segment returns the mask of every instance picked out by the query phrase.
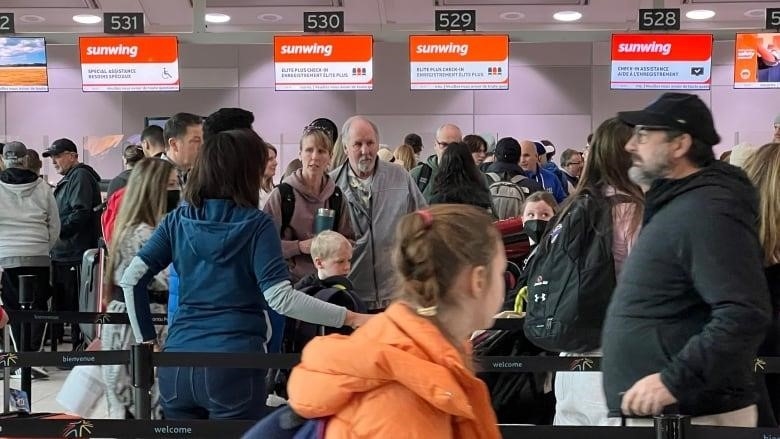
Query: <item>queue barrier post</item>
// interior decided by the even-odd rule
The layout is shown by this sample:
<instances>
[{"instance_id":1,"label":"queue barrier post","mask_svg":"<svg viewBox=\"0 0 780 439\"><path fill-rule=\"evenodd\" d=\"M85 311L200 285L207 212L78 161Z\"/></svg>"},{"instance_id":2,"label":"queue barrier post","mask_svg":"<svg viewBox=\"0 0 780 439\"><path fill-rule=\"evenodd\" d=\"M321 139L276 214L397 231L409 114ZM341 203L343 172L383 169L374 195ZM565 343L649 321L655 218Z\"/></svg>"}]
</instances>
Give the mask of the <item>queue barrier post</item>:
<instances>
[{"instance_id":1,"label":"queue barrier post","mask_svg":"<svg viewBox=\"0 0 780 439\"><path fill-rule=\"evenodd\" d=\"M36 278L32 275L19 275L19 302L21 310L31 310L35 295L34 288ZM21 323L20 343L19 350L22 352L29 352L32 350L31 345L31 322L25 321ZM28 366L21 368L21 390L25 392L29 401L31 411L32 399L31 387L32 379L32 368Z\"/></svg>"},{"instance_id":2,"label":"queue barrier post","mask_svg":"<svg viewBox=\"0 0 780 439\"><path fill-rule=\"evenodd\" d=\"M691 417L680 415L661 415L654 418L654 422L656 435L656 439L687 439L688 430L691 424Z\"/></svg>"},{"instance_id":3,"label":"queue barrier post","mask_svg":"<svg viewBox=\"0 0 780 439\"><path fill-rule=\"evenodd\" d=\"M136 411L135 415L136 419L151 419L151 390L154 379L154 370L152 364L153 345L141 343L142 344L134 344L131 348L131 360L132 378L134 390L135 403Z\"/></svg>"}]
</instances>

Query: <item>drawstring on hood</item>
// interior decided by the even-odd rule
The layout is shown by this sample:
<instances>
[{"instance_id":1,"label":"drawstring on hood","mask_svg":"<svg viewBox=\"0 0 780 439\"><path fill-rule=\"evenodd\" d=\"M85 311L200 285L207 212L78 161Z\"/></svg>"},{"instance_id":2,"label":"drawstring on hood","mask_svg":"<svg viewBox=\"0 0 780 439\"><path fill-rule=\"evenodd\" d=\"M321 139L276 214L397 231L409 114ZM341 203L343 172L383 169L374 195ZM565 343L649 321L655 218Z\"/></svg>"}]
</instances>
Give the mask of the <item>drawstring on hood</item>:
<instances>
[{"instance_id":1,"label":"drawstring on hood","mask_svg":"<svg viewBox=\"0 0 780 439\"><path fill-rule=\"evenodd\" d=\"M318 204L324 205L333 193L335 189L335 181L326 174L323 175L324 184L318 194L311 191L311 190L306 184L302 175L303 171L299 169L283 181L293 187L302 197L307 203Z\"/></svg>"}]
</instances>

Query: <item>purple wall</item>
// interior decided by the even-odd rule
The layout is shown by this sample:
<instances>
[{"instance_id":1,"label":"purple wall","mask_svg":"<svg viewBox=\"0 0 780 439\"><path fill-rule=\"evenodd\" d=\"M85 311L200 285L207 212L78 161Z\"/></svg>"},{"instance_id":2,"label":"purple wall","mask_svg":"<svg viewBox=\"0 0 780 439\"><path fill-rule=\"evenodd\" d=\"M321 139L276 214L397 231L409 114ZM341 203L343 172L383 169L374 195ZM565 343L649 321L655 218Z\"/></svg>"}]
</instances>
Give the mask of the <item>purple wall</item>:
<instances>
[{"instance_id":1,"label":"purple wall","mask_svg":"<svg viewBox=\"0 0 780 439\"><path fill-rule=\"evenodd\" d=\"M222 106L241 106L253 111L256 117L255 128L270 142L282 146L280 172L285 164L297 156L297 143L302 127L316 116L328 116L339 124L348 116L358 113L372 117L380 127L382 143L395 147L407 132L419 132L430 151L435 129L444 122L458 123L465 133L486 132L523 138L548 138L561 148L581 148L588 133L603 120L620 110L641 108L661 93L649 91L613 91L609 89L609 43L512 43L510 64L510 91L409 91L407 45L395 43L375 43L375 88L374 92L276 92L273 88L272 50L270 45L238 46L209 45L180 47L182 91L177 93L82 93L77 48L73 46L52 46L48 47L50 87L49 93L0 93L0 129L7 139L18 139L39 150L56 138L69 137L82 144L86 136L139 133L145 116L165 116L182 110L205 115ZM780 90L734 90L731 85L733 42L715 42L713 58L713 88L699 94L712 108L723 143L716 148L718 152L728 149L738 140L762 144L771 138L771 121L779 111ZM110 178L122 168L117 149L99 160L90 157L104 177ZM47 162L43 171L52 175Z\"/></svg>"}]
</instances>

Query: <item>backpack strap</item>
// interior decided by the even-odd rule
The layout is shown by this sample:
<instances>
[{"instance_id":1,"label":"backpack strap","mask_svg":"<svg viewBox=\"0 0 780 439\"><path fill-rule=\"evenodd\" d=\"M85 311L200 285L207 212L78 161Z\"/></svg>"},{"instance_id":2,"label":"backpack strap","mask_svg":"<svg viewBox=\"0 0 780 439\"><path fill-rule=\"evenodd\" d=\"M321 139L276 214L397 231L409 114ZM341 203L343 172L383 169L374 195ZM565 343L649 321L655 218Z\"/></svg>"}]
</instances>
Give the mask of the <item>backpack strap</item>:
<instances>
[{"instance_id":1,"label":"backpack strap","mask_svg":"<svg viewBox=\"0 0 780 439\"><path fill-rule=\"evenodd\" d=\"M281 238L287 228L289 228L295 209L295 195L292 186L286 183L280 183L277 187L279 191L281 199L281 208L282 218L280 230L280 236Z\"/></svg>"},{"instance_id":2,"label":"backpack strap","mask_svg":"<svg viewBox=\"0 0 780 439\"><path fill-rule=\"evenodd\" d=\"M334 229L338 228L340 223L342 211L343 201L343 195L340 186L336 185L333 193L330 197L328 201L328 207L334 210Z\"/></svg>"},{"instance_id":3,"label":"backpack strap","mask_svg":"<svg viewBox=\"0 0 780 439\"><path fill-rule=\"evenodd\" d=\"M501 181L501 177L496 173L494 172L490 172L485 174L491 181L490 184L495 183L499 181Z\"/></svg>"},{"instance_id":4,"label":"backpack strap","mask_svg":"<svg viewBox=\"0 0 780 439\"><path fill-rule=\"evenodd\" d=\"M432 173L432 167L424 162L417 178L417 185L420 191L420 192L424 192L425 189L429 184Z\"/></svg>"}]
</instances>

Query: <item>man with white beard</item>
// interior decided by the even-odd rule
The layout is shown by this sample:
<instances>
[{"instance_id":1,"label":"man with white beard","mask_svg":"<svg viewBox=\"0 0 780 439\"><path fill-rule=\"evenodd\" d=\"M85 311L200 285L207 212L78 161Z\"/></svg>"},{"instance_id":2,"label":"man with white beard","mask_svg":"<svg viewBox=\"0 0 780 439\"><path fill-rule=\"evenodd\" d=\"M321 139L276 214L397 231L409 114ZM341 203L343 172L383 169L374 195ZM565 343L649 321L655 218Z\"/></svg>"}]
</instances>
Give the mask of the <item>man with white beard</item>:
<instances>
[{"instance_id":1,"label":"man with white beard","mask_svg":"<svg viewBox=\"0 0 780 439\"><path fill-rule=\"evenodd\" d=\"M357 237L355 245L351 271L349 277L357 292L370 311L380 311L388 306L396 292L393 285L393 271L391 267L391 253L397 222L405 215L426 206L426 202L410 175L401 167L378 159L379 133L375 124L363 116L353 116L344 123L342 130L342 139L348 161L330 173L349 203L351 224Z\"/></svg>"}]
</instances>

